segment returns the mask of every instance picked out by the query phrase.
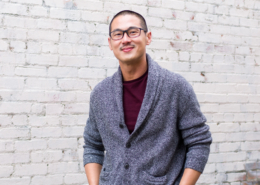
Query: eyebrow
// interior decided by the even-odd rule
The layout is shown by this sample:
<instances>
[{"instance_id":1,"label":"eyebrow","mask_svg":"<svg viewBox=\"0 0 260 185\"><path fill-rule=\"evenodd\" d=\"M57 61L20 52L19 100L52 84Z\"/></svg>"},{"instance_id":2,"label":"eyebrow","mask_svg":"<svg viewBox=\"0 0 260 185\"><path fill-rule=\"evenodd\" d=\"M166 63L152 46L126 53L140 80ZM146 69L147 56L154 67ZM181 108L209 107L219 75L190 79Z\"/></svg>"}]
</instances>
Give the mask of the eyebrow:
<instances>
[{"instance_id":1,"label":"eyebrow","mask_svg":"<svg viewBox=\"0 0 260 185\"><path fill-rule=\"evenodd\" d=\"M125 31L132 28L137 28L139 27L132 26L127 29L125 30L120 29L116 29L112 31L111 32L111 33L115 31Z\"/></svg>"}]
</instances>

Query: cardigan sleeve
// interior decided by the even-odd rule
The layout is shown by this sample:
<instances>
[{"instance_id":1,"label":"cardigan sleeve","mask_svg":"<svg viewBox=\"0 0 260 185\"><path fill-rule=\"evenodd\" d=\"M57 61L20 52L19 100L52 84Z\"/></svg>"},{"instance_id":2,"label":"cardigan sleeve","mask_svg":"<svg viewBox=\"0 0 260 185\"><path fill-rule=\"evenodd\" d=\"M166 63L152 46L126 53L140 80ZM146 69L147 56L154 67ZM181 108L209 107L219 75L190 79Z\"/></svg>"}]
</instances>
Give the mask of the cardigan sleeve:
<instances>
[{"instance_id":1,"label":"cardigan sleeve","mask_svg":"<svg viewBox=\"0 0 260 185\"><path fill-rule=\"evenodd\" d=\"M102 165L103 164L104 154L104 148L101 137L98 130L92 105L91 100L90 102L90 106L89 117L86 124L83 135L84 139L84 143L83 147L84 149L83 158L84 166L89 163L97 163Z\"/></svg>"},{"instance_id":2,"label":"cardigan sleeve","mask_svg":"<svg viewBox=\"0 0 260 185\"><path fill-rule=\"evenodd\" d=\"M200 107L195 94L191 85L183 78L181 78L180 81L179 102L178 125L181 132L182 137L184 144L186 147L186 155L185 168L189 168L193 169L202 173L204 169L208 159L210 151L210 145L212 142L211 134L209 130L209 126L205 124L206 120L205 116L201 113Z\"/></svg>"}]
</instances>

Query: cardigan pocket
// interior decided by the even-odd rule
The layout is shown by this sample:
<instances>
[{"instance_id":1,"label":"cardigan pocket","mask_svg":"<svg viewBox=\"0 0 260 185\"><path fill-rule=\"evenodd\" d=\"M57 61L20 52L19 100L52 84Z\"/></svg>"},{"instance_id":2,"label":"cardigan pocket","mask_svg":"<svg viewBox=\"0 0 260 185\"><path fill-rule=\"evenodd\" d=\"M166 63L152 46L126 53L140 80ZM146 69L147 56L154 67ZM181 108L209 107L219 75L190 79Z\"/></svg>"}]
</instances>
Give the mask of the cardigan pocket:
<instances>
[{"instance_id":1,"label":"cardigan pocket","mask_svg":"<svg viewBox=\"0 0 260 185\"><path fill-rule=\"evenodd\" d=\"M151 175L146 172L144 172L143 175L145 183L145 185L165 185L166 183L167 178L166 175L157 177Z\"/></svg>"},{"instance_id":2,"label":"cardigan pocket","mask_svg":"<svg viewBox=\"0 0 260 185\"><path fill-rule=\"evenodd\" d=\"M100 174L100 180L99 178L100 184L104 184L102 183L107 184L108 183L110 175L110 172L107 172L102 170Z\"/></svg>"}]
</instances>

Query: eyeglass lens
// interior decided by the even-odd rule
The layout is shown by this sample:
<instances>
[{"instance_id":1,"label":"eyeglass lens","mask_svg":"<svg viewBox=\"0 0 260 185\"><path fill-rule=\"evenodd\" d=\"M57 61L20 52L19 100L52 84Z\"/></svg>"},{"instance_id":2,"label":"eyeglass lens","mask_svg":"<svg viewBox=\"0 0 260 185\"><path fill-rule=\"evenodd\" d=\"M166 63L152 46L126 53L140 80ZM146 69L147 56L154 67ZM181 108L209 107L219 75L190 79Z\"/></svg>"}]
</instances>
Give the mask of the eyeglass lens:
<instances>
[{"instance_id":1,"label":"eyeglass lens","mask_svg":"<svg viewBox=\"0 0 260 185\"><path fill-rule=\"evenodd\" d=\"M139 28L130 28L132 29L127 30L127 35L131 38L139 36L141 31ZM123 37L124 32L119 30L117 31L115 31L111 33L111 35L112 39L118 40L116 39L122 39Z\"/></svg>"}]
</instances>

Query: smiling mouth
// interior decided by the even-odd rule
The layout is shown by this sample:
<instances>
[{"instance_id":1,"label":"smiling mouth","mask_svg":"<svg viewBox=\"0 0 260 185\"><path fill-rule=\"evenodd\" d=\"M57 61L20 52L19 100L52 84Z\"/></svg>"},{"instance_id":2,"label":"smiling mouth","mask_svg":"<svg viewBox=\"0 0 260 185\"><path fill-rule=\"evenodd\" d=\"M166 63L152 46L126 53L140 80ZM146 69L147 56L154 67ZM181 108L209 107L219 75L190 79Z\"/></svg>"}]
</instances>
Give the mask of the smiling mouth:
<instances>
[{"instance_id":1,"label":"smiling mouth","mask_svg":"<svg viewBox=\"0 0 260 185\"><path fill-rule=\"evenodd\" d=\"M130 52L133 48L134 47L129 47L127 48L123 48L122 51L125 52Z\"/></svg>"}]
</instances>

